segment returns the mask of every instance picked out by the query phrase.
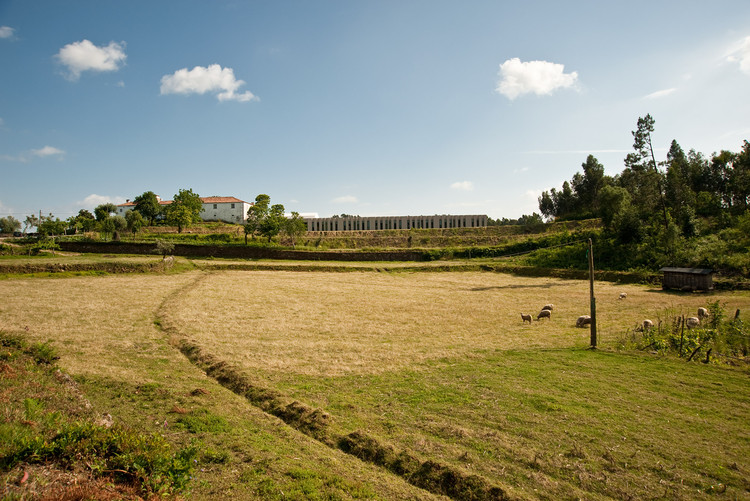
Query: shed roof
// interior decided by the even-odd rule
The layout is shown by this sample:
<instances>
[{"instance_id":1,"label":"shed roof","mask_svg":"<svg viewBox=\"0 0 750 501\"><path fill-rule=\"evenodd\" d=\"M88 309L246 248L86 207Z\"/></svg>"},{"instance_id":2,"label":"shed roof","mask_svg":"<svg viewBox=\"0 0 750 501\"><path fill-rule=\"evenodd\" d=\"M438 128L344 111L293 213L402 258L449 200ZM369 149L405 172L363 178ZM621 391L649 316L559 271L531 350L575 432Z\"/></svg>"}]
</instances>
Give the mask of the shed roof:
<instances>
[{"instance_id":1,"label":"shed roof","mask_svg":"<svg viewBox=\"0 0 750 501\"><path fill-rule=\"evenodd\" d=\"M703 275L707 275L713 273L712 269L687 268L672 267L665 267L660 269L661 272L682 273L688 274Z\"/></svg>"}]
</instances>

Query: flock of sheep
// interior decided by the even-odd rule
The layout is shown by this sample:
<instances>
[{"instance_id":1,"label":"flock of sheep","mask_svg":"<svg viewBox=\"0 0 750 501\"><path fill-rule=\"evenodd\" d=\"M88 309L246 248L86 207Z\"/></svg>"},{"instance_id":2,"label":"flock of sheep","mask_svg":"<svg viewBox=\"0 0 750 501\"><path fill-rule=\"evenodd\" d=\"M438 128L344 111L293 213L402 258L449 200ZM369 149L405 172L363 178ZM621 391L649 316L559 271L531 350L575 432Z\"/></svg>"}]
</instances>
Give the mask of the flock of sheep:
<instances>
[{"instance_id":1,"label":"flock of sheep","mask_svg":"<svg viewBox=\"0 0 750 501\"><path fill-rule=\"evenodd\" d=\"M685 325L690 329L699 326L703 320L709 316L708 310L703 307L699 307L697 311L697 316L693 316L685 318ZM538 320L545 318L551 319L551 313L554 307L553 303L543 306L536 318ZM590 325L592 320L590 315L580 315L576 321L576 327L582 328ZM651 329L654 325L653 321L649 319L644 319L639 329L645 331ZM532 323L532 314L521 313L522 323L528 322ZM618 299L622 300L627 298L627 293L621 292Z\"/></svg>"}]
</instances>

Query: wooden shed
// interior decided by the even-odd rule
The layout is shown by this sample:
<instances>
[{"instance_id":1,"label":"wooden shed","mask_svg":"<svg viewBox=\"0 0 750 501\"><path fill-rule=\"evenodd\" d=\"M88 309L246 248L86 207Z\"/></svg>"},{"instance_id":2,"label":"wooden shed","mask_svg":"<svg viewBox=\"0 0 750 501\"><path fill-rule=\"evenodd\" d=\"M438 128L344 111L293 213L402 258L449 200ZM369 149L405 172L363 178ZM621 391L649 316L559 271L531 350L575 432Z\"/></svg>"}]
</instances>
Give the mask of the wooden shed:
<instances>
[{"instance_id":1,"label":"wooden shed","mask_svg":"<svg viewBox=\"0 0 750 501\"><path fill-rule=\"evenodd\" d=\"M704 290L713 290L713 270L709 269L687 268L665 267L660 270L663 274L662 289L677 289L685 291Z\"/></svg>"}]
</instances>

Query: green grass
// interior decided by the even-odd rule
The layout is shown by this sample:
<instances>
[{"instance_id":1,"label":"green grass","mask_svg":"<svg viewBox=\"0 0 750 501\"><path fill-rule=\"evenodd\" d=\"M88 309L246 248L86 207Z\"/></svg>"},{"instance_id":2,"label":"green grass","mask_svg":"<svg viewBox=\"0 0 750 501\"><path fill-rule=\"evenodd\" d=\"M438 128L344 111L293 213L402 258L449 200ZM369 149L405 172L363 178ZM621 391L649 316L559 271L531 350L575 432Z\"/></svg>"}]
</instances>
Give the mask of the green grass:
<instances>
[{"instance_id":1,"label":"green grass","mask_svg":"<svg viewBox=\"0 0 750 501\"><path fill-rule=\"evenodd\" d=\"M2 398L2 419L0 423L0 482L5 496L41 495L51 497L62 497L70 492L62 485L47 485L34 479L26 485L28 492L10 480L20 468L28 472L29 466L38 465L64 470L85 465L84 471L79 474L78 481L92 485L101 477L120 484L123 494L133 487L146 496L157 494L169 495L187 491L192 473L197 450L190 447L175 450L163 437L153 434L142 434L118 425L110 427L95 423L94 416L73 386L67 385L65 377L52 365L57 358L49 343L39 343L29 346L20 336L10 336L0 332L0 394ZM96 488L92 488L89 494L96 496Z\"/></svg>"}]
</instances>

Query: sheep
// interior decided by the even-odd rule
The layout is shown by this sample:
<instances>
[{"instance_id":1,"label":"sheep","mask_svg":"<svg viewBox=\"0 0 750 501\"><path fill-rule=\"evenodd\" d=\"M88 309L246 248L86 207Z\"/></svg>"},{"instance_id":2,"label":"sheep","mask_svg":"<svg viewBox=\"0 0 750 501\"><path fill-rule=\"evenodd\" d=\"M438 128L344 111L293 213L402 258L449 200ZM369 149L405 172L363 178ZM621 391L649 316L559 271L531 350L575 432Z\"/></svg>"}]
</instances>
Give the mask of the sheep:
<instances>
[{"instance_id":1,"label":"sheep","mask_svg":"<svg viewBox=\"0 0 750 501\"><path fill-rule=\"evenodd\" d=\"M685 319L685 323L689 330L700 325L700 319L697 317L688 317Z\"/></svg>"},{"instance_id":2,"label":"sheep","mask_svg":"<svg viewBox=\"0 0 750 501\"><path fill-rule=\"evenodd\" d=\"M619 299L621 300L627 298L627 293L625 292L621 292L619 295Z\"/></svg>"},{"instance_id":3,"label":"sheep","mask_svg":"<svg viewBox=\"0 0 750 501\"><path fill-rule=\"evenodd\" d=\"M707 309L703 307L699 307L697 311L697 315L700 320L702 320L708 317L709 313Z\"/></svg>"},{"instance_id":4,"label":"sheep","mask_svg":"<svg viewBox=\"0 0 750 501\"><path fill-rule=\"evenodd\" d=\"M532 321L532 315L528 314L521 313L522 323L525 323L527 320L531 325Z\"/></svg>"},{"instance_id":5,"label":"sheep","mask_svg":"<svg viewBox=\"0 0 750 501\"><path fill-rule=\"evenodd\" d=\"M590 325L592 321L591 316L587 315L581 315L583 316L579 316L576 322L576 327L585 327L586 325Z\"/></svg>"},{"instance_id":6,"label":"sheep","mask_svg":"<svg viewBox=\"0 0 750 501\"><path fill-rule=\"evenodd\" d=\"M547 304L541 308L543 309L541 310L547 310L552 311L554 306L553 304Z\"/></svg>"},{"instance_id":7,"label":"sheep","mask_svg":"<svg viewBox=\"0 0 750 501\"><path fill-rule=\"evenodd\" d=\"M537 320L540 320L542 318L546 318L551 319L551 311L549 310L541 310L537 317Z\"/></svg>"},{"instance_id":8,"label":"sheep","mask_svg":"<svg viewBox=\"0 0 750 501\"><path fill-rule=\"evenodd\" d=\"M645 319L642 323L642 329L643 331L647 331L654 327L653 326L653 321L649 319Z\"/></svg>"}]
</instances>

